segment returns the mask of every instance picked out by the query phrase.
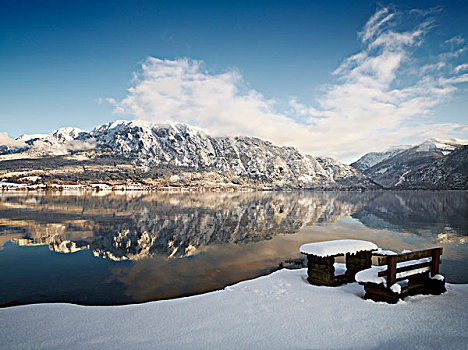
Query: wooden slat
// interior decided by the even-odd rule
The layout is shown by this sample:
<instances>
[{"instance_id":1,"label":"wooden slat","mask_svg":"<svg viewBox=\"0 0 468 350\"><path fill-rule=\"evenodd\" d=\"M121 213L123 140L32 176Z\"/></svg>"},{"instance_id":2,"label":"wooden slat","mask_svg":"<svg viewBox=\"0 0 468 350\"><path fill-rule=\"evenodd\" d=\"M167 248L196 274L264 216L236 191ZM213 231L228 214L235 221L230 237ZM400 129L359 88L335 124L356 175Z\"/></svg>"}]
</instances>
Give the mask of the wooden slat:
<instances>
[{"instance_id":1,"label":"wooden slat","mask_svg":"<svg viewBox=\"0 0 468 350\"><path fill-rule=\"evenodd\" d=\"M335 279L338 280L339 280L353 276L353 274L351 273L346 273L339 275L335 275Z\"/></svg>"},{"instance_id":2,"label":"wooden slat","mask_svg":"<svg viewBox=\"0 0 468 350\"><path fill-rule=\"evenodd\" d=\"M398 273L408 271L415 269L421 268L429 266L432 266L432 262L423 262L425 263L420 263L406 266L397 268L396 271ZM383 277L387 275L387 270L383 270L385 271L380 271L378 274L379 277ZM441 262L442 261L439 261L439 265Z\"/></svg>"},{"instance_id":3,"label":"wooden slat","mask_svg":"<svg viewBox=\"0 0 468 350\"><path fill-rule=\"evenodd\" d=\"M429 271L424 271L426 272L422 272L418 273L403 277L398 277L396 278L396 282L406 280L413 280L423 278L428 278L429 276ZM411 285L411 282L410 283Z\"/></svg>"},{"instance_id":4,"label":"wooden slat","mask_svg":"<svg viewBox=\"0 0 468 350\"><path fill-rule=\"evenodd\" d=\"M387 265L387 256L377 256L375 255L373 256L377 258L377 266L380 266Z\"/></svg>"},{"instance_id":5,"label":"wooden slat","mask_svg":"<svg viewBox=\"0 0 468 350\"><path fill-rule=\"evenodd\" d=\"M422 283L416 283L414 284L410 284L404 287L402 287L403 292L404 291L416 288L422 287L426 284Z\"/></svg>"},{"instance_id":6,"label":"wooden slat","mask_svg":"<svg viewBox=\"0 0 468 350\"><path fill-rule=\"evenodd\" d=\"M433 276L439 273L440 256L442 253L442 248L436 248L432 250L432 261L431 276Z\"/></svg>"},{"instance_id":7,"label":"wooden slat","mask_svg":"<svg viewBox=\"0 0 468 350\"><path fill-rule=\"evenodd\" d=\"M435 249L439 249L441 248L434 248L434 249L430 249L401 254L396 255L396 262L402 262L412 260L416 260L421 258L432 257L432 254L433 250Z\"/></svg>"},{"instance_id":8,"label":"wooden slat","mask_svg":"<svg viewBox=\"0 0 468 350\"><path fill-rule=\"evenodd\" d=\"M416 260L422 258L428 257L432 257L433 252L436 250L436 251L440 251L440 255L442 255L442 248L434 248L430 249L400 254L394 255L398 257L397 259L397 263L400 262L412 260ZM391 255L379 255L378 253L374 253L373 256L377 258L377 264L378 266L382 266L387 264L387 257Z\"/></svg>"},{"instance_id":9,"label":"wooden slat","mask_svg":"<svg viewBox=\"0 0 468 350\"><path fill-rule=\"evenodd\" d=\"M387 284L388 286L392 286L396 281L396 270L397 256L388 256L387 259Z\"/></svg>"},{"instance_id":10,"label":"wooden slat","mask_svg":"<svg viewBox=\"0 0 468 350\"><path fill-rule=\"evenodd\" d=\"M397 273L404 272L421 268L431 266L432 264L432 262L430 260L429 262L425 262L416 264L409 265L397 268L396 271Z\"/></svg>"},{"instance_id":11,"label":"wooden slat","mask_svg":"<svg viewBox=\"0 0 468 350\"><path fill-rule=\"evenodd\" d=\"M408 277L397 278L396 275L399 273L418 269L431 266L431 276L433 276L439 272L439 265L441 262L440 256L442 253L442 248L438 248L429 249L425 250L395 255L382 256L378 256L378 262L380 266L387 264L387 270L378 272L378 276L381 277L387 276L387 285L391 286L397 281L405 279ZM433 259L429 262L418 263L397 268L397 263L424 258L428 258L429 256ZM420 274L428 273L426 271Z\"/></svg>"}]
</instances>

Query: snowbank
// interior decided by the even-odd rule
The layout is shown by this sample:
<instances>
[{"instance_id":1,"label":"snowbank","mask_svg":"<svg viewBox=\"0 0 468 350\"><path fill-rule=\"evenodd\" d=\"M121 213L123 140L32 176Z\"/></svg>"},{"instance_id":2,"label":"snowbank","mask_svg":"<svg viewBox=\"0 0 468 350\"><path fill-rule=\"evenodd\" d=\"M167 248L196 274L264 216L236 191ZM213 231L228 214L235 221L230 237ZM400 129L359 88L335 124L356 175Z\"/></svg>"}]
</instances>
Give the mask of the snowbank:
<instances>
[{"instance_id":1,"label":"snowbank","mask_svg":"<svg viewBox=\"0 0 468 350\"><path fill-rule=\"evenodd\" d=\"M303 244L300 248L300 252L303 254L309 254L317 256L324 257L331 256L344 253L345 254L347 253L354 254L359 251L366 251L375 250L379 247L372 242L360 240L354 240L346 239L344 240L337 240L320 242Z\"/></svg>"},{"instance_id":2,"label":"snowbank","mask_svg":"<svg viewBox=\"0 0 468 350\"><path fill-rule=\"evenodd\" d=\"M363 288L356 283L334 288L313 286L305 282L306 269L296 270L281 270L270 275L237 284L224 290L186 298L135 305L107 307L88 307L65 304L46 304L14 307L0 310L0 349L243 349L300 349L353 348L404 349L418 348L462 349L468 341L466 326L468 322L468 285L447 285L448 292L439 296L424 296L410 297L395 305L362 300Z\"/></svg>"}]
</instances>

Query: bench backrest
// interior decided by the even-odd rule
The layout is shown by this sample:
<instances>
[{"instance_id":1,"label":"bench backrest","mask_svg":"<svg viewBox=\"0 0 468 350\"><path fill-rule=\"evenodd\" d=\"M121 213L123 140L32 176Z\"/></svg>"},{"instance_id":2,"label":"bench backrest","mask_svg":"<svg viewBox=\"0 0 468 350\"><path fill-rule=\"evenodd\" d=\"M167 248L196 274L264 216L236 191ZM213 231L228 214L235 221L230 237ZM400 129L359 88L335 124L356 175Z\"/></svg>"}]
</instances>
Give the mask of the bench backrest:
<instances>
[{"instance_id":1,"label":"bench backrest","mask_svg":"<svg viewBox=\"0 0 468 350\"><path fill-rule=\"evenodd\" d=\"M435 248L431 249L393 255L383 256L379 257L379 265L387 264L387 270L378 273L379 277L387 276L387 286L390 287L399 280L396 276L397 273L404 272L426 267L430 267L431 273L431 277L439 273L439 265L441 262L440 257L442 254L443 248ZM397 263L413 260L421 259L422 258L432 258L432 261L413 264L397 268Z\"/></svg>"}]
</instances>

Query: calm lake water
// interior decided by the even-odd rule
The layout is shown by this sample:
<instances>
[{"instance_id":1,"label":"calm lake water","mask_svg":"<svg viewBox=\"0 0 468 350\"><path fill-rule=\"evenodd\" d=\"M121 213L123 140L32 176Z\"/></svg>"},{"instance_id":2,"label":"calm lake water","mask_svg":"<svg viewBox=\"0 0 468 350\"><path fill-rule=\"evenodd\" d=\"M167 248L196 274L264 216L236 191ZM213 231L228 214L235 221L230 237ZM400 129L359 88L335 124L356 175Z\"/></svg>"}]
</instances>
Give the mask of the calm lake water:
<instances>
[{"instance_id":1,"label":"calm lake water","mask_svg":"<svg viewBox=\"0 0 468 350\"><path fill-rule=\"evenodd\" d=\"M63 301L84 304L122 304L186 296L218 289L237 282L269 273L288 259L300 258L299 247L302 243L345 238L370 240L384 248L395 250L409 249L414 250L440 246L444 248L441 270L449 282L468 283L468 191L443 191L439 192L332 192L190 193L85 193L81 194L53 193L20 193L4 192L0 194L0 303L12 302L27 303Z\"/></svg>"}]
</instances>

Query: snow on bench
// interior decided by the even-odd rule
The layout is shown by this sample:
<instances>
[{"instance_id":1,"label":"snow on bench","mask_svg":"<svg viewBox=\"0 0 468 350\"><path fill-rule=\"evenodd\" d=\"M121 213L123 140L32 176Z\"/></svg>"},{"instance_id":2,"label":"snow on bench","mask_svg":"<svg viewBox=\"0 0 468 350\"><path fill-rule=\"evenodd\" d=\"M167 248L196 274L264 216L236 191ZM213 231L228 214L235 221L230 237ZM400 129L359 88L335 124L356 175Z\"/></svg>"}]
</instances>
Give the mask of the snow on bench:
<instances>
[{"instance_id":1,"label":"snow on bench","mask_svg":"<svg viewBox=\"0 0 468 350\"><path fill-rule=\"evenodd\" d=\"M300 247L300 251L302 254L313 255L320 257L336 256L350 254L355 254L360 251L370 251L378 249L378 246L373 243L368 241L358 240L344 239L346 240L337 240L304 244Z\"/></svg>"},{"instance_id":2,"label":"snow on bench","mask_svg":"<svg viewBox=\"0 0 468 350\"><path fill-rule=\"evenodd\" d=\"M387 276L379 276L379 272L386 271L388 266L372 266L371 268L358 272L355 277L357 282L366 283L370 283L381 284L387 288ZM402 272L396 274L396 278L399 279L407 277L413 275L419 274L430 271L430 266L423 267ZM432 260L429 258L420 258L422 259L413 260L397 263L397 269L402 267L415 265L417 264L430 262Z\"/></svg>"},{"instance_id":3,"label":"snow on bench","mask_svg":"<svg viewBox=\"0 0 468 350\"><path fill-rule=\"evenodd\" d=\"M395 303L402 297L421 293L428 294L439 294L445 291L443 276L439 275L440 256L442 253L442 248L434 248L426 250L413 252L406 251L400 254L396 254L390 251L383 251L379 250L373 253L378 256L378 265L387 265L385 266L373 266L369 268L358 272L355 276L356 281L364 286L366 293L365 298L377 301L385 301L391 303Z\"/></svg>"},{"instance_id":4,"label":"snow on bench","mask_svg":"<svg viewBox=\"0 0 468 350\"><path fill-rule=\"evenodd\" d=\"M308 279L309 283L317 285L336 286L345 283L355 282L355 273L371 266L372 251L378 248L374 243L360 240L336 240L305 244L300 247L300 252L307 255L308 273ZM346 264L337 265L334 258L338 256L346 256Z\"/></svg>"}]
</instances>

